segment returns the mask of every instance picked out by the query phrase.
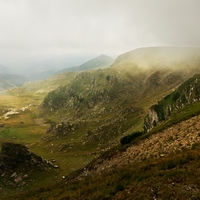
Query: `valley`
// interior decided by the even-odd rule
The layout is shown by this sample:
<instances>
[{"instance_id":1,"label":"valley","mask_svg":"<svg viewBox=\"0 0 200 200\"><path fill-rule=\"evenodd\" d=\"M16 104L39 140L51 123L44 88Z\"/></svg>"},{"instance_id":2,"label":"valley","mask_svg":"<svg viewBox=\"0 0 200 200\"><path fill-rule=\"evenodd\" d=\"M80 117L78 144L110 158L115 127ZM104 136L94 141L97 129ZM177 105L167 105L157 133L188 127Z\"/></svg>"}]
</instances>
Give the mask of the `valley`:
<instances>
[{"instance_id":1,"label":"valley","mask_svg":"<svg viewBox=\"0 0 200 200\"><path fill-rule=\"evenodd\" d=\"M96 175L100 179L106 174L119 173L116 177L122 173L122 169L127 170L142 165L147 165L155 162L160 163L181 156L183 152L188 152L197 151L199 142L199 116L200 112L199 97L199 78L200 70L199 66L200 60L200 49L160 48L153 47L134 50L121 55L114 61L110 67L98 69L91 69L80 71L62 72L46 79L27 83L0 93L0 143L7 142L26 145L30 151L48 161L54 160L56 166L53 171L34 172L23 187L14 187L6 185L0 185L2 195L8 198L7 194L14 195L25 195L23 199L29 199L23 192L35 190L38 199L61 199L69 195L63 191L59 195L55 190L61 191L63 182L68 186L68 181L75 185L77 180L85 181L92 180ZM120 140L125 136L132 134L137 131L145 132L127 145L120 144ZM121 193L130 190L126 188L126 184L116 191L105 194L103 190L98 190L110 199L115 198L120 198ZM100 193L95 196L91 196L91 199L100 199ZM71 195L75 198L76 194L69 188ZM195 153L194 161L200 154ZM87 199L84 193L81 199ZM82 193L81 188L77 191ZM30 199L34 199L33 194ZM108 59L110 64L112 60ZM53 190L54 194L49 191ZM82 185L81 187L87 189Z\"/></svg>"}]
</instances>

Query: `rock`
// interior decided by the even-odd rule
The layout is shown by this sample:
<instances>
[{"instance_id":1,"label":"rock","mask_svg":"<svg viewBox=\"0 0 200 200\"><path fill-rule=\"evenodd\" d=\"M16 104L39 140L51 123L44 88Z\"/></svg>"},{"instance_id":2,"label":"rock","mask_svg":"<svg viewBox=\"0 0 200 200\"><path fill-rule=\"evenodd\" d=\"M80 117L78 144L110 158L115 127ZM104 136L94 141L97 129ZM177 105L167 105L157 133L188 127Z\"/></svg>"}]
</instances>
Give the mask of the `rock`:
<instances>
[{"instance_id":1,"label":"rock","mask_svg":"<svg viewBox=\"0 0 200 200\"><path fill-rule=\"evenodd\" d=\"M22 177L24 178L28 178L29 176L30 175L26 174Z\"/></svg>"},{"instance_id":2,"label":"rock","mask_svg":"<svg viewBox=\"0 0 200 200\"><path fill-rule=\"evenodd\" d=\"M16 183L22 182L24 180L22 178L18 176L18 177L15 178L14 181Z\"/></svg>"},{"instance_id":3,"label":"rock","mask_svg":"<svg viewBox=\"0 0 200 200\"><path fill-rule=\"evenodd\" d=\"M17 173L15 171L10 177L12 178L17 176Z\"/></svg>"}]
</instances>

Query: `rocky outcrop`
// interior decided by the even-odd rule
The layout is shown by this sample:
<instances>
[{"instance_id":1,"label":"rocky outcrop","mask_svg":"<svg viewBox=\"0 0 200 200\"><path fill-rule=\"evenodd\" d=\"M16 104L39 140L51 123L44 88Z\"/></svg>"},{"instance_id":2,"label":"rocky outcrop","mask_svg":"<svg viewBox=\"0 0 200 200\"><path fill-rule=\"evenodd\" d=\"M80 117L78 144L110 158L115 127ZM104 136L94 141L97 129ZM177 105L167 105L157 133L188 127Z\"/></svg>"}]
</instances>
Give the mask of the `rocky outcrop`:
<instances>
[{"instance_id":1,"label":"rocky outcrop","mask_svg":"<svg viewBox=\"0 0 200 200\"><path fill-rule=\"evenodd\" d=\"M62 122L58 124L50 124L50 126L47 131L47 133L53 133L59 135L67 135L68 133L72 133L74 130L76 126L77 128L78 124L71 124L68 122L66 123Z\"/></svg>"},{"instance_id":2,"label":"rocky outcrop","mask_svg":"<svg viewBox=\"0 0 200 200\"><path fill-rule=\"evenodd\" d=\"M188 105L196 102L200 101L200 75L195 75L179 86L178 89L173 92L165 97L165 98L158 102L158 104L154 105L149 108L147 117L145 118L144 129L148 132L160 122L167 119L171 114L179 109L183 108Z\"/></svg>"},{"instance_id":3,"label":"rocky outcrop","mask_svg":"<svg viewBox=\"0 0 200 200\"><path fill-rule=\"evenodd\" d=\"M58 166L55 161L54 159L49 161L42 159L42 157L38 156L31 152L30 152L29 148L21 144L18 144L6 142L2 143L2 147L0 155L0 168L1 182L4 186L6 189L7 187L18 188L27 185L27 182L34 182L39 179L38 178L39 173L40 174L47 173L51 176L51 172L57 170ZM38 174L36 175L38 176L33 176L34 173Z\"/></svg>"},{"instance_id":4,"label":"rocky outcrop","mask_svg":"<svg viewBox=\"0 0 200 200\"><path fill-rule=\"evenodd\" d=\"M3 173L9 173L13 171L19 169L17 168L24 169L28 170L26 169L32 170L30 169L41 170L46 170L52 167L47 161L42 159L41 157L34 154L35 153L30 152L29 148L21 144L8 143L6 142L7 143L2 143L2 147L0 157L0 171Z\"/></svg>"}]
</instances>

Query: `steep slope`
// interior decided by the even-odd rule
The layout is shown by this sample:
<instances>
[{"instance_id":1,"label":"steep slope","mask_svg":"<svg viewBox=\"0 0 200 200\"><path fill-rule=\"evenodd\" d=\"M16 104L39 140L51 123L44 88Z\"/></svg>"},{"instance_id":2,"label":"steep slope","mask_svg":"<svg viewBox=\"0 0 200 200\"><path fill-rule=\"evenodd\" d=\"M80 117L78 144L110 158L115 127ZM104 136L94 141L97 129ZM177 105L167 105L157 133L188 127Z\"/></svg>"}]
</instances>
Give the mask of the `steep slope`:
<instances>
[{"instance_id":1,"label":"steep slope","mask_svg":"<svg viewBox=\"0 0 200 200\"><path fill-rule=\"evenodd\" d=\"M74 72L87 70L96 69L100 69L109 67L114 61L114 59L108 56L104 55L101 55L97 57L88 61L87 62L82 64L83 65L67 68L66 68L58 72L58 73L63 72Z\"/></svg>"}]
</instances>

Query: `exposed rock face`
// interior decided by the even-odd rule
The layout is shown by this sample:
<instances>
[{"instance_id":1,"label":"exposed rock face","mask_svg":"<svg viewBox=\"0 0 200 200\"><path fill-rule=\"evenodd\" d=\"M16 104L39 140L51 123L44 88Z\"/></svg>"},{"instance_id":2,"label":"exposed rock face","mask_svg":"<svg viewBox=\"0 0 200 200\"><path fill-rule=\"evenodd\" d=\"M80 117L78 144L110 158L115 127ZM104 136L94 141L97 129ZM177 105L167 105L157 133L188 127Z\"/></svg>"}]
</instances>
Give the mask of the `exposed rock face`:
<instances>
[{"instance_id":1,"label":"exposed rock face","mask_svg":"<svg viewBox=\"0 0 200 200\"><path fill-rule=\"evenodd\" d=\"M2 143L2 148L0 156L0 170L3 172L8 172L14 170L15 170L19 167L25 168L29 168L34 167L35 169L44 170L45 170L47 166L48 166L47 161L43 160L40 156L35 155L35 154L30 152L29 148L21 144L7 143Z\"/></svg>"},{"instance_id":2,"label":"exposed rock face","mask_svg":"<svg viewBox=\"0 0 200 200\"><path fill-rule=\"evenodd\" d=\"M145 120L145 125L144 127L145 131L149 131L154 127L156 126L158 122L165 120L175 111L186 106L187 105L200 101L200 75L196 75L189 79L181 85L179 86L177 90L167 96L155 105L151 106L148 111L148 114Z\"/></svg>"},{"instance_id":3,"label":"exposed rock face","mask_svg":"<svg viewBox=\"0 0 200 200\"><path fill-rule=\"evenodd\" d=\"M159 121L158 115L156 111L155 111L153 106L149 108L148 113L148 117L146 119L146 121L145 121L148 126L147 128L149 129L147 130L151 129L156 126L156 125Z\"/></svg>"}]
</instances>

